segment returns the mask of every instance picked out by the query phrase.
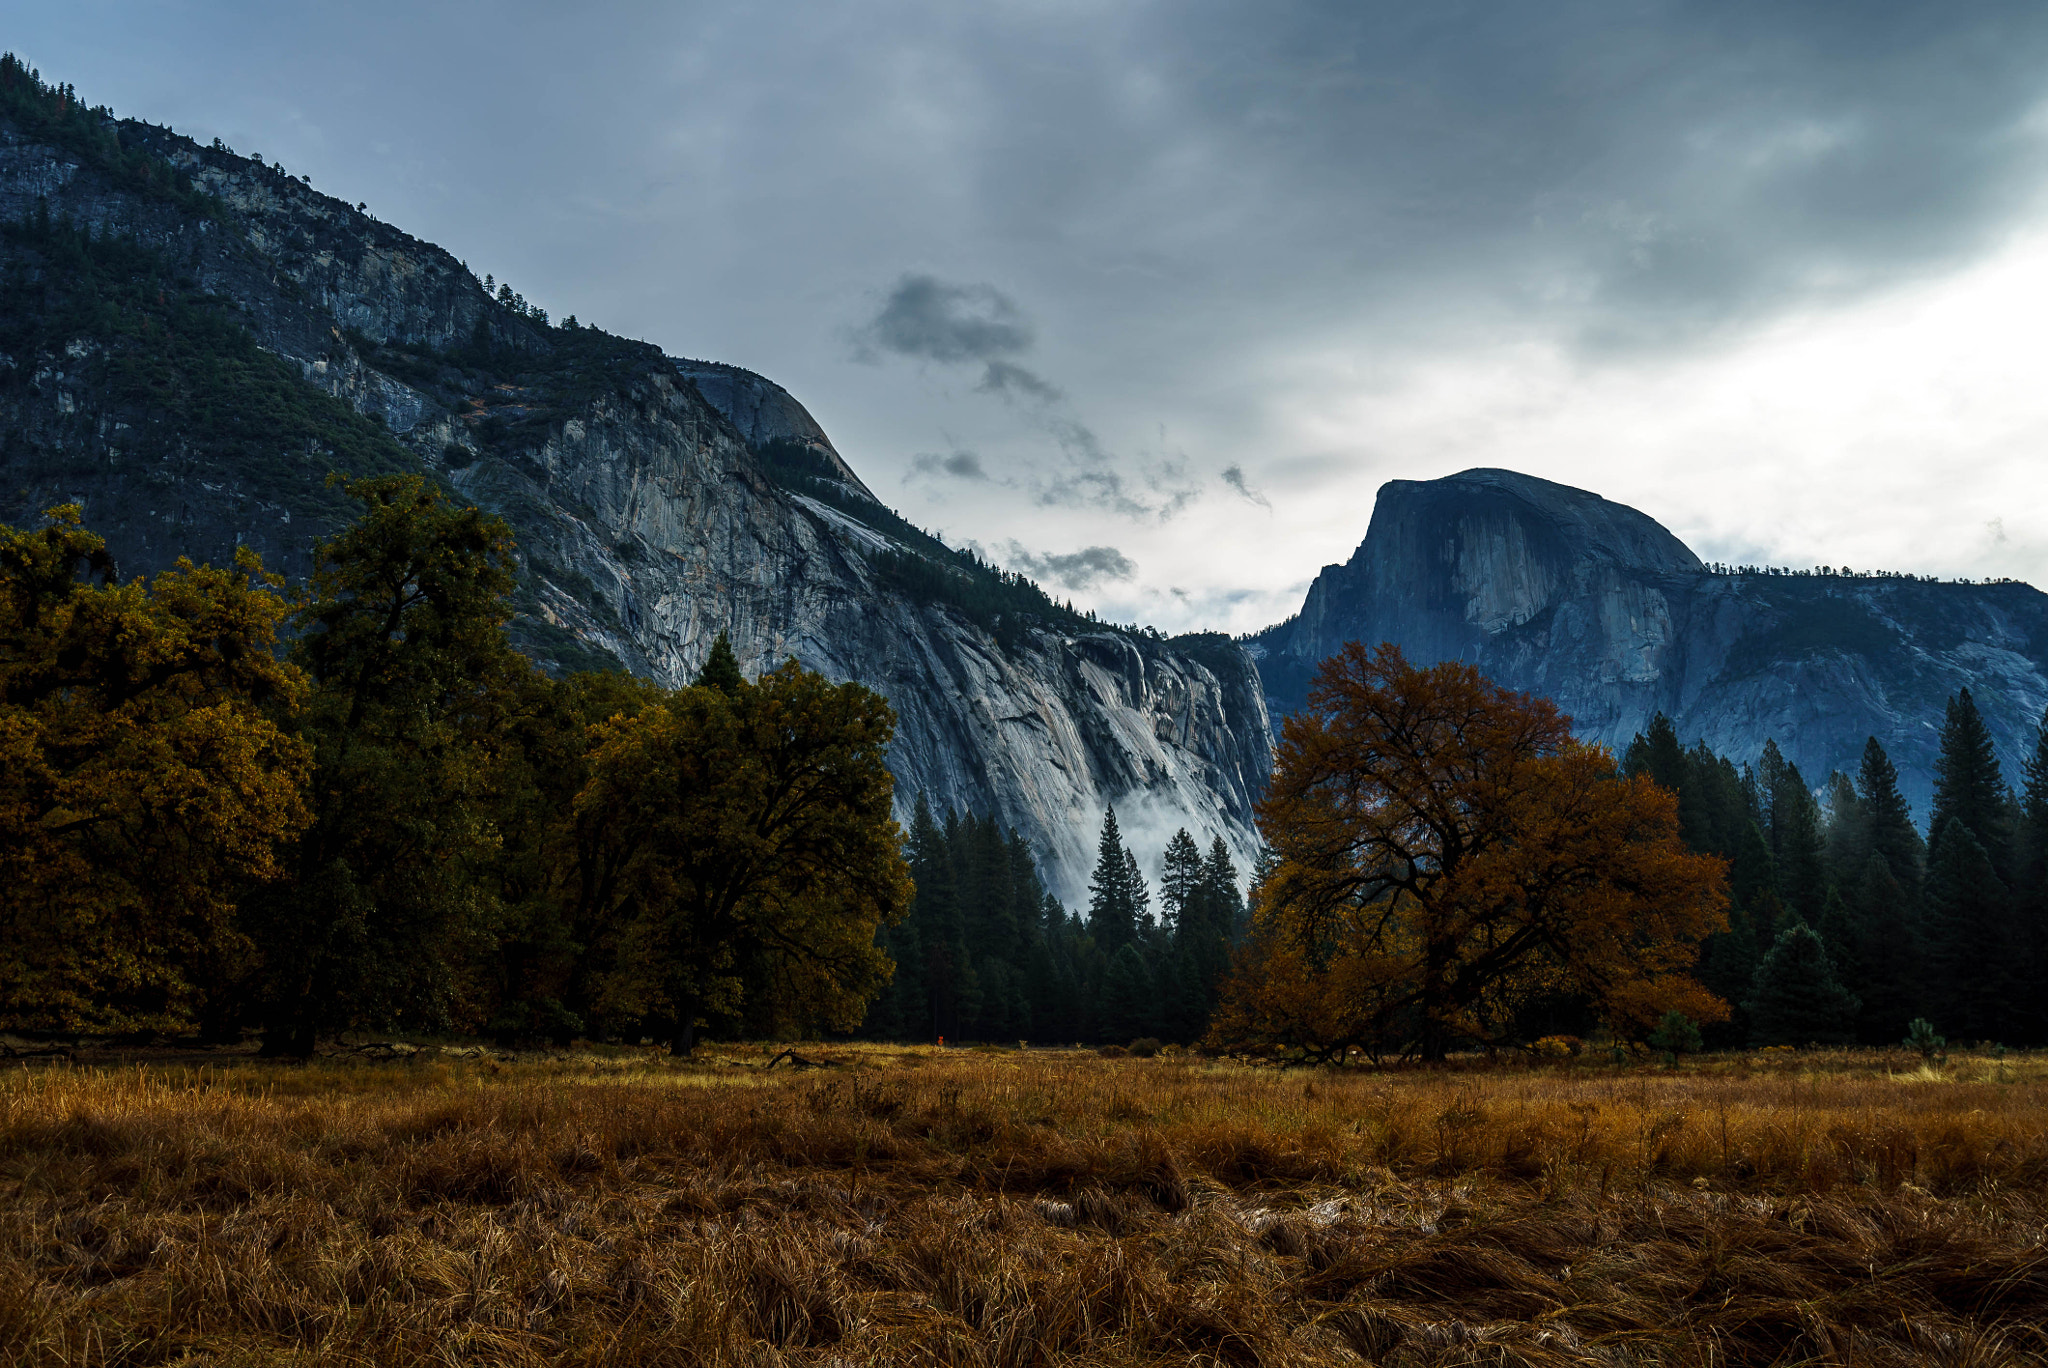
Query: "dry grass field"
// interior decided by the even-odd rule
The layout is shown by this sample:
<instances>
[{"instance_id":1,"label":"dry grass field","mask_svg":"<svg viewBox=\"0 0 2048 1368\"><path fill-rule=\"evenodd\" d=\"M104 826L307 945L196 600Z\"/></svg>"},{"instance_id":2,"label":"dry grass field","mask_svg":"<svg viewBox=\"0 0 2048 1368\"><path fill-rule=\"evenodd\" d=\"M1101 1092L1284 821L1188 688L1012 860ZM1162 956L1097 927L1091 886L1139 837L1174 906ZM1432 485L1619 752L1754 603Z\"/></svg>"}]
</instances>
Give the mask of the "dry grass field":
<instances>
[{"instance_id":1,"label":"dry grass field","mask_svg":"<svg viewBox=\"0 0 2048 1368\"><path fill-rule=\"evenodd\" d=\"M1284 1071L1188 1058L1106 1059L1076 1052L819 1049L839 1068L767 1071L767 1050L729 1049L683 1065L631 1053L509 1063L426 1054L392 1063L50 1065L0 1072L0 1360L10 1364L1529 1364L2040 1364L2048 1353L2048 1060L1960 1059L1937 1071L1899 1055L1813 1054L1703 1059L1676 1070L1584 1062L1388 1073Z\"/></svg>"}]
</instances>

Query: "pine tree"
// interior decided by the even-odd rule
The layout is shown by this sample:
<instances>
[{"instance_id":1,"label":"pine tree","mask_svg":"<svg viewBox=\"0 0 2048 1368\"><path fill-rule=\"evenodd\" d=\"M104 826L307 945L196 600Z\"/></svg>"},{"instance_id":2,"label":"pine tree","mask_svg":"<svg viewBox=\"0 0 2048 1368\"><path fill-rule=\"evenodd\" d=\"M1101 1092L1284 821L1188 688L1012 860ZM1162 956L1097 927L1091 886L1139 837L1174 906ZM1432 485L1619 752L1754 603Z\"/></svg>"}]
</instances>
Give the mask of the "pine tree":
<instances>
[{"instance_id":1,"label":"pine tree","mask_svg":"<svg viewBox=\"0 0 2048 1368\"><path fill-rule=\"evenodd\" d=\"M1780 896L1799 918L1812 922L1818 920L1827 891L1817 805L1796 764L1784 763L1777 767L1770 799L1770 833Z\"/></svg>"},{"instance_id":2,"label":"pine tree","mask_svg":"<svg viewBox=\"0 0 2048 1368\"><path fill-rule=\"evenodd\" d=\"M1924 1010L1922 989L1923 967L1912 903L1884 856L1873 850L1858 884L1852 910L1856 925L1855 976L1851 988L1862 999L1857 1024L1857 1039L1864 1044L1886 1044L1897 1038L1902 1025Z\"/></svg>"},{"instance_id":3,"label":"pine tree","mask_svg":"<svg viewBox=\"0 0 2048 1368\"><path fill-rule=\"evenodd\" d=\"M1678 794L1683 788L1687 777L1685 753L1679 744L1672 721L1660 711L1654 714L1645 731L1636 735L1624 753L1622 768L1630 777L1645 774L1661 787Z\"/></svg>"},{"instance_id":4,"label":"pine tree","mask_svg":"<svg viewBox=\"0 0 2048 1368\"><path fill-rule=\"evenodd\" d=\"M1937 832L1930 854L1926 885L1925 937L1930 1014L1957 1040L2004 1039L2010 1033L2024 987L2008 892L1998 876L1989 853L1958 814Z\"/></svg>"},{"instance_id":5,"label":"pine tree","mask_svg":"<svg viewBox=\"0 0 2048 1368\"><path fill-rule=\"evenodd\" d=\"M1184 827L1177 830L1169 842L1163 855L1160 882L1160 892L1164 927L1170 934L1178 931L1190 902L1201 885L1204 872L1201 851Z\"/></svg>"},{"instance_id":6,"label":"pine tree","mask_svg":"<svg viewBox=\"0 0 2048 1368\"><path fill-rule=\"evenodd\" d=\"M2006 820L2007 792L1990 734L1967 687L1948 701L1936 767L1936 780L1929 831L1937 838L1952 821L1960 821L1984 851L2002 882L2010 878L2011 835Z\"/></svg>"},{"instance_id":7,"label":"pine tree","mask_svg":"<svg viewBox=\"0 0 2048 1368\"><path fill-rule=\"evenodd\" d=\"M692 683L697 687L711 687L729 696L737 696L744 682L744 678L726 633L722 631L717 634L708 657Z\"/></svg>"},{"instance_id":8,"label":"pine tree","mask_svg":"<svg viewBox=\"0 0 2048 1368\"><path fill-rule=\"evenodd\" d=\"M1825 867L1829 881L1837 888L1852 888L1859 877L1870 852L1869 826L1867 813L1850 777L1838 770L1831 772L1825 785L1822 803L1822 838Z\"/></svg>"},{"instance_id":9,"label":"pine tree","mask_svg":"<svg viewBox=\"0 0 2048 1368\"><path fill-rule=\"evenodd\" d=\"M1154 982L1135 944L1127 942L1110 958L1104 977L1102 1034L1106 1040L1121 1044L1143 1036L1156 1034L1157 995Z\"/></svg>"},{"instance_id":10,"label":"pine tree","mask_svg":"<svg viewBox=\"0 0 2048 1368\"><path fill-rule=\"evenodd\" d=\"M1874 735L1867 739L1856 780L1870 850L1883 858L1910 903L1917 901L1925 864L1925 845L1911 819L1910 808L1898 790L1897 771Z\"/></svg>"},{"instance_id":11,"label":"pine tree","mask_svg":"<svg viewBox=\"0 0 2048 1368\"><path fill-rule=\"evenodd\" d=\"M1840 984L1821 938L1805 922L1794 920L1780 934L1758 968L1748 1006L1754 1044L1846 1043L1850 1039L1860 1002Z\"/></svg>"},{"instance_id":12,"label":"pine tree","mask_svg":"<svg viewBox=\"0 0 2048 1368\"><path fill-rule=\"evenodd\" d=\"M1137 931L1137 906L1130 876L1133 872L1131 857L1123 845L1113 805L1106 807L1098 844L1098 859L1090 885L1088 931L1105 954L1112 955L1135 939Z\"/></svg>"},{"instance_id":13,"label":"pine tree","mask_svg":"<svg viewBox=\"0 0 2048 1368\"><path fill-rule=\"evenodd\" d=\"M1151 945L1158 927L1150 910L1151 897L1134 852L1126 849L1124 856L1125 864L1125 882L1135 936L1141 945Z\"/></svg>"},{"instance_id":14,"label":"pine tree","mask_svg":"<svg viewBox=\"0 0 2048 1368\"><path fill-rule=\"evenodd\" d=\"M2037 729L2034 749L2023 767L2024 786L2020 801L2015 847L2014 911L2018 923L2016 933L2031 981L2039 984L2048 974L2048 715ZM2048 1041L2048 1005L2039 994L2028 994L2016 1028L2016 1038L2030 1045Z\"/></svg>"}]
</instances>

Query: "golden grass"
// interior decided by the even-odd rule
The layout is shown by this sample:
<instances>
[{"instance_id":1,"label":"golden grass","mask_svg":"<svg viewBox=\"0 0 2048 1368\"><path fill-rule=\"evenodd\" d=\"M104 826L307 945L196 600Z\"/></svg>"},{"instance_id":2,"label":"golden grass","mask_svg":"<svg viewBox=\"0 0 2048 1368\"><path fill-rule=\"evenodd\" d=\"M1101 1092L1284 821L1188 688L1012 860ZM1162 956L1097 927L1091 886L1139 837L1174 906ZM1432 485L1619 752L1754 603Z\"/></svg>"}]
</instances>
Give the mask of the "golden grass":
<instances>
[{"instance_id":1,"label":"golden grass","mask_svg":"<svg viewBox=\"0 0 2048 1368\"><path fill-rule=\"evenodd\" d=\"M0 1075L0 1360L12 1364L1401 1364L2040 1364L2048 1355L2048 1069L2039 1058L1958 1061L1939 1071L1876 1054L1711 1059L1677 1070L1576 1065L1399 1073L1286 1072L1190 1059L819 1047L845 1067L791 1075L750 1050L682 1065L636 1054L526 1062L16 1068Z\"/></svg>"}]
</instances>

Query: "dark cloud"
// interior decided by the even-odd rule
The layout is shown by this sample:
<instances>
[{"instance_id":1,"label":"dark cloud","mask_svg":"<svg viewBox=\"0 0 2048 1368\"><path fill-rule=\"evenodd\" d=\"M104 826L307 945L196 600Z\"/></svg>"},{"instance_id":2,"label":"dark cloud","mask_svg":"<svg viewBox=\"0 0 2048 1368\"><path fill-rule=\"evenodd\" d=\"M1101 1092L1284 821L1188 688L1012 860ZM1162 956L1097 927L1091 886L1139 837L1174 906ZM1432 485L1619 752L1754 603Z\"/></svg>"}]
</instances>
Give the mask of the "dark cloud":
<instances>
[{"instance_id":1,"label":"dark cloud","mask_svg":"<svg viewBox=\"0 0 2048 1368\"><path fill-rule=\"evenodd\" d=\"M1030 370L1007 361L992 360L985 365L983 378L976 388L983 391L1008 396L1018 396L1042 403L1052 403L1064 397L1058 389Z\"/></svg>"},{"instance_id":2,"label":"dark cloud","mask_svg":"<svg viewBox=\"0 0 2048 1368\"><path fill-rule=\"evenodd\" d=\"M979 455L973 451L957 450L946 454L926 453L917 455L912 462L912 475L944 475L967 481L986 482L992 480Z\"/></svg>"},{"instance_id":3,"label":"dark cloud","mask_svg":"<svg viewBox=\"0 0 2048 1368\"><path fill-rule=\"evenodd\" d=\"M881 352L945 363L988 362L1027 352L1034 343L1033 331L1014 301L987 284L951 284L927 275L904 275L890 292L875 317L856 334L857 344L868 355Z\"/></svg>"},{"instance_id":4,"label":"dark cloud","mask_svg":"<svg viewBox=\"0 0 2048 1368\"><path fill-rule=\"evenodd\" d=\"M1470 433L1417 417L1396 451L1360 415L1408 369L1497 375L1503 353L1656 369L1739 346L1766 327L1969 266L2036 230L2048 176L2048 7L2032 2L1557 0L1547 4L1363 5L1326 0L1140 0L1116 6L959 5L927 0L786 9L612 0L576 7L507 0L480 26L472 3L376 0L345 7L73 0L16 7L8 42L92 102L265 154L515 286L536 303L685 354L742 363L790 386L871 481L944 480L952 526L1007 538L1043 506L1115 512L1135 525L1115 539L1160 574L1171 563L1159 522L1225 469L1263 477L1283 532L1311 526L1310 495L1360 473L1409 476L1449 446L1464 464L1514 461L1513 423ZM1331 538L1278 557L1261 541L1210 557L1277 594L1337 550ZM1136 445L1163 420L1202 437L1194 474L1175 474ZM915 381L920 367L963 379L940 394ZM984 480L944 462L970 446ZM848 320L861 356L890 370L846 364Z\"/></svg>"},{"instance_id":5,"label":"dark cloud","mask_svg":"<svg viewBox=\"0 0 2048 1368\"><path fill-rule=\"evenodd\" d=\"M1042 581L1049 581L1076 592L1086 591L1108 581L1129 581L1137 575L1138 566L1115 547L1093 546L1071 553L1036 554L1012 540L1002 558L1006 565Z\"/></svg>"},{"instance_id":6,"label":"dark cloud","mask_svg":"<svg viewBox=\"0 0 2048 1368\"><path fill-rule=\"evenodd\" d=\"M1223 482L1248 501L1272 511L1272 505L1264 494L1249 485L1240 466L1232 465L1223 470L1220 477Z\"/></svg>"}]
</instances>

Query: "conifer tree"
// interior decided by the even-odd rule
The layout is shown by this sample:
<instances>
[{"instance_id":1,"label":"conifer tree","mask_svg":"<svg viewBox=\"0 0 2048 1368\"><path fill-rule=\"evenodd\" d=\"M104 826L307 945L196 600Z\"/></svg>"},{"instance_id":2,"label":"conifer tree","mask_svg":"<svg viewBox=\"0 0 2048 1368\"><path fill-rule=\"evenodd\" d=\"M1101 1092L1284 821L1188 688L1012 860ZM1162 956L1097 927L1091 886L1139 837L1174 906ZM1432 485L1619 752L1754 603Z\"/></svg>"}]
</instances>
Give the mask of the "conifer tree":
<instances>
[{"instance_id":1,"label":"conifer tree","mask_svg":"<svg viewBox=\"0 0 2048 1368\"><path fill-rule=\"evenodd\" d=\"M1154 1033L1157 1001L1154 982L1135 943L1126 941L1110 958L1104 975L1102 1032L1105 1039L1120 1044Z\"/></svg>"},{"instance_id":2,"label":"conifer tree","mask_svg":"<svg viewBox=\"0 0 2048 1368\"><path fill-rule=\"evenodd\" d=\"M1916 902L1925 864L1925 845L1911 819L1910 808L1899 791L1896 769L1875 736L1867 738L1857 776L1857 788L1870 850L1882 857L1910 903Z\"/></svg>"},{"instance_id":3,"label":"conifer tree","mask_svg":"<svg viewBox=\"0 0 2048 1368\"><path fill-rule=\"evenodd\" d=\"M713 688L729 696L737 695L744 678L736 657L725 632L720 631L715 639L708 657L693 681L694 686Z\"/></svg>"},{"instance_id":4,"label":"conifer tree","mask_svg":"<svg viewBox=\"0 0 2048 1368\"><path fill-rule=\"evenodd\" d=\"M1817 804L1797 766L1786 761L1777 766L1770 801L1770 833L1779 895L1798 917L1811 923L1819 919L1827 890Z\"/></svg>"},{"instance_id":5,"label":"conifer tree","mask_svg":"<svg viewBox=\"0 0 2048 1368\"><path fill-rule=\"evenodd\" d=\"M1201 851L1184 827L1177 830L1169 842L1163 855L1160 890L1164 929L1176 934L1203 879L1204 871Z\"/></svg>"},{"instance_id":6,"label":"conifer tree","mask_svg":"<svg viewBox=\"0 0 2048 1368\"><path fill-rule=\"evenodd\" d=\"M1112 955L1135 939L1137 931L1137 905L1131 878L1133 871L1131 859L1122 842L1113 805L1107 805L1098 843L1098 858L1090 886L1088 932L1105 954Z\"/></svg>"},{"instance_id":7,"label":"conifer tree","mask_svg":"<svg viewBox=\"0 0 2048 1368\"><path fill-rule=\"evenodd\" d=\"M2023 985L2009 897L1984 846L1958 814L1937 832L1930 854L1926 885L1925 937L1929 1004L1932 1016L1957 1040L2006 1039L2010 1033Z\"/></svg>"},{"instance_id":8,"label":"conifer tree","mask_svg":"<svg viewBox=\"0 0 2048 1368\"><path fill-rule=\"evenodd\" d=\"M2037 729L2034 748L2024 765L2015 856L2014 910L2018 923L2016 929L2031 981L2038 984L2048 975L2048 716ZM2036 993L2027 995L2018 1026L2019 1038L2032 1045L2048 1041L2048 1004Z\"/></svg>"},{"instance_id":9,"label":"conifer tree","mask_svg":"<svg viewBox=\"0 0 2048 1368\"><path fill-rule=\"evenodd\" d=\"M1924 1010L1921 983L1923 968L1912 902L1884 856L1873 850L1857 885L1853 911L1856 933L1852 989L1862 1001L1857 1021L1857 1038L1864 1044L1885 1044L1898 1037L1900 1021L1909 1021Z\"/></svg>"},{"instance_id":10,"label":"conifer tree","mask_svg":"<svg viewBox=\"0 0 2048 1368\"><path fill-rule=\"evenodd\" d=\"M2002 882L2010 878L2010 833L2006 819L2007 792L1990 734L1967 687L1948 701L1936 767L1936 777L1929 831L1936 838L1954 821L1959 821L1984 851Z\"/></svg>"},{"instance_id":11,"label":"conifer tree","mask_svg":"<svg viewBox=\"0 0 2048 1368\"><path fill-rule=\"evenodd\" d=\"M1760 1045L1848 1042L1860 1002L1840 984L1821 938L1802 921L1793 920L1779 936L1759 966L1748 1005L1752 1041Z\"/></svg>"}]
</instances>

